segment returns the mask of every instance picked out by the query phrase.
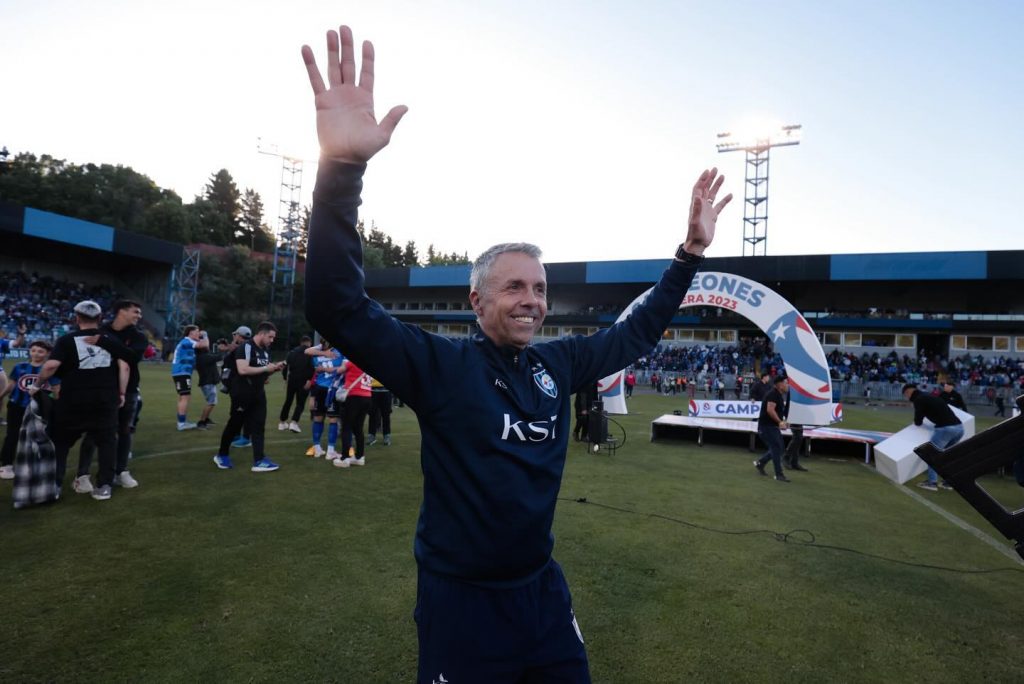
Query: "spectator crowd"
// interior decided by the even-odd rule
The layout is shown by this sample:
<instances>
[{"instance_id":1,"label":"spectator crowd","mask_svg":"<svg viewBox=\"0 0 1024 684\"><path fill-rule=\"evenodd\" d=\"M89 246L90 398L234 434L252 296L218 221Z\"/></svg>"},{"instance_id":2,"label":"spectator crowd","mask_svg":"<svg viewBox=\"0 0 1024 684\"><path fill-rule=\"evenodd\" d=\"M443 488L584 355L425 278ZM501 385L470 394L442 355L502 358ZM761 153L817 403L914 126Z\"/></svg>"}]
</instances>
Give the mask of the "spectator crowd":
<instances>
[{"instance_id":1,"label":"spectator crowd","mask_svg":"<svg viewBox=\"0 0 1024 684\"><path fill-rule=\"evenodd\" d=\"M875 382L902 384L936 385L947 382L960 387L981 387L987 396L989 389L1005 388L1015 391L1024 391L1024 357L1001 356L993 357L966 354L950 358L938 356L869 353L857 354L836 349L825 355L834 380L857 384ZM774 377L784 372L784 361L763 338L742 338L738 345L660 345L632 365L642 385L648 383L652 375L673 381L678 375L702 385L705 378L724 377L730 385L734 377L752 377L760 372Z\"/></svg>"},{"instance_id":2,"label":"spectator crowd","mask_svg":"<svg viewBox=\"0 0 1024 684\"><path fill-rule=\"evenodd\" d=\"M73 326L69 314L76 303L85 300L95 301L106 311L118 296L111 288L100 285L88 285L82 282L75 283L36 273L0 271L0 329L11 331L23 326L29 339L46 339L52 341L71 330Z\"/></svg>"}]
</instances>

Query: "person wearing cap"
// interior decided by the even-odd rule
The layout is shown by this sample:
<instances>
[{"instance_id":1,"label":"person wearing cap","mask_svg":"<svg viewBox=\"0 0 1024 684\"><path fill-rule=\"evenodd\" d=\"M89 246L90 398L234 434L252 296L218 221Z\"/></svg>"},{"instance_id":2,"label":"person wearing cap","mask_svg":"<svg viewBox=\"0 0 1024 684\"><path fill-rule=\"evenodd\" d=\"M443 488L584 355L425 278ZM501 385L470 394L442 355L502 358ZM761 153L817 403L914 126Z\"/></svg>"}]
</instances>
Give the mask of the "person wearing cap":
<instances>
[{"instance_id":1,"label":"person wearing cap","mask_svg":"<svg viewBox=\"0 0 1024 684\"><path fill-rule=\"evenodd\" d=\"M124 403L130 375L131 351L115 338L101 334L98 328L102 311L96 301L84 300L73 307L78 329L58 338L51 355L29 389L31 396L47 385L54 374L61 380L61 388L48 429L54 447L57 464L55 478L58 489L62 486L69 450L84 433L92 438L99 452L99 468L96 487L90 492L95 500L110 499L115 476L117 439L118 410Z\"/></svg>"},{"instance_id":2,"label":"person wearing cap","mask_svg":"<svg viewBox=\"0 0 1024 684\"><path fill-rule=\"evenodd\" d=\"M140 485L127 469L139 404L140 373L138 365L149 345L146 336L137 326L142 316L141 303L123 298L113 304L114 318L100 327L101 333L118 341L129 350L129 379L125 392L125 400L118 412L117 448L114 485L132 489ZM92 488L89 479L89 471L95 447L91 438L88 434L83 440L79 455L79 465L74 489L81 493L89 493Z\"/></svg>"},{"instance_id":3,"label":"person wearing cap","mask_svg":"<svg viewBox=\"0 0 1024 684\"><path fill-rule=\"evenodd\" d=\"M773 380L774 387L764 396L758 421L758 434L769 450L765 455L753 462L756 469L761 476L768 476L764 468L770 459L773 463L775 480L781 482L790 482L783 472L782 465L782 460L784 449L782 430L788 427L787 419L789 407L789 389L787 377L779 373Z\"/></svg>"},{"instance_id":4,"label":"person wearing cap","mask_svg":"<svg viewBox=\"0 0 1024 684\"><path fill-rule=\"evenodd\" d=\"M181 431L196 428L198 424L187 421L187 412L191 391L191 378L195 363L197 350L209 350L209 341L205 332L200 330L197 325L186 325L183 331L185 335L176 346L172 363L171 373L178 396L177 407L177 429Z\"/></svg>"}]
</instances>

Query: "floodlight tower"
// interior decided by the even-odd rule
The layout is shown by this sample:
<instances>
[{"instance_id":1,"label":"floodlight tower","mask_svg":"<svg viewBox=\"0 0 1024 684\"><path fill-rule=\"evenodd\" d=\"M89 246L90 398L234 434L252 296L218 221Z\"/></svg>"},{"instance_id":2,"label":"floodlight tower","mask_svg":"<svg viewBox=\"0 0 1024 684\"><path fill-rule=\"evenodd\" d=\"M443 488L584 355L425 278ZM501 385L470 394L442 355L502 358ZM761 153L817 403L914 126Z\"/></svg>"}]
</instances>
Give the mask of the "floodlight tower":
<instances>
[{"instance_id":1,"label":"floodlight tower","mask_svg":"<svg viewBox=\"0 0 1024 684\"><path fill-rule=\"evenodd\" d=\"M782 125L774 131L741 137L735 137L732 132L717 133L717 138L722 141L715 145L719 153L741 151L746 152L746 163L743 248L743 256L766 256L767 247L769 158L771 147L799 145L802 125Z\"/></svg>"},{"instance_id":2,"label":"floodlight tower","mask_svg":"<svg viewBox=\"0 0 1024 684\"><path fill-rule=\"evenodd\" d=\"M195 323L197 304L198 280L200 265L201 253L198 248L183 247L181 261L171 271L168 290L168 300L165 331L164 336L173 339L182 334L183 327Z\"/></svg>"},{"instance_id":3,"label":"floodlight tower","mask_svg":"<svg viewBox=\"0 0 1024 684\"><path fill-rule=\"evenodd\" d=\"M297 255L301 244L301 225L300 212L303 160L280 153L275 145L266 145L258 138L258 152L282 159L281 185L278 222L275 238L268 316L272 319L276 316L285 315L285 349L290 348L296 274Z\"/></svg>"}]
</instances>

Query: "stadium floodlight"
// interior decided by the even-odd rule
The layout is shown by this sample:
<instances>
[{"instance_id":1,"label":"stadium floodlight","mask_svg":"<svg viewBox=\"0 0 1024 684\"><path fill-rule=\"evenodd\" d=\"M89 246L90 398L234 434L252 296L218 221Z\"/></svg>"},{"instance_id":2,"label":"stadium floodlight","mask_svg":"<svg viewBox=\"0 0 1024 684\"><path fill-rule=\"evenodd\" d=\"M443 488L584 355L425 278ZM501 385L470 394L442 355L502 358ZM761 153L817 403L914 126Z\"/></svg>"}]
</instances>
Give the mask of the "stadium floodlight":
<instances>
[{"instance_id":1,"label":"stadium floodlight","mask_svg":"<svg viewBox=\"0 0 1024 684\"><path fill-rule=\"evenodd\" d=\"M749 130L718 133L716 148L719 153L743 151L746 156L743 250L743 256L765 256L767 251L767 234L768 216L767 211L769 158L770 148L797 145L801 143L802 124L756 126Z\"/></svg>"},{"instance_id":2,"label":"stadium floodlight","mask_svg":"<svg viewBox=\"0 0 1024 684\"><path fill-rule=\"evenodd\" d=\"M739 151L754 151L773 147L797 145L801 143L802 125L797 124L793 125L783 125L762 131L725 132L715 135L720 141L715 148L720 152Z\"/></svg>"}]
</instances>

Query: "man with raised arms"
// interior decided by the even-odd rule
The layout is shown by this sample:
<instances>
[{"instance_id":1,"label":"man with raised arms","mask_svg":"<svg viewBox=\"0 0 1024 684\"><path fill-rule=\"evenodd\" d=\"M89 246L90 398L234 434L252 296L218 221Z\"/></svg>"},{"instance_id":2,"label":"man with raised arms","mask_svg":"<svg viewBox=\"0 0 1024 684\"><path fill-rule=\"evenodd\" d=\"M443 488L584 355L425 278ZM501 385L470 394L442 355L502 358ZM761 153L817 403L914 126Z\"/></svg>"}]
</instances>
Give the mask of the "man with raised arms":
<instances>
[{"instance_id":1,"label":"man with raised arms","mask_svg":"<svg viewBox=\"0 0 1024 684\"><path fill-rule=\"evenodd\" d=\"M301 49L314 93L321 156L310 224L306 279L306 315L310 322L356 364L387 386L416 412L420 427L424 495L414 544L419 573L416 611L420 649L418 682L589 681L587 658L561 567L552 558L552 523L567 450L572 394L636 360L656 345L679 305L714 235L716 219L731 195L714 204L723 180L714 169L703 172L693 188L687 237L651 294L624 321L588 337L579 336L531 345L547 311L546 277L539 248L525 243L499 244L485 251L473 265L469 295L481 332L461 341L433 335L394 319L365 293L360 240L355 228L365 163L386 145L407 108L395 106L378 124L373 107L374 55L372 44L364 42L358 82L351 30L328 31L326 84L308 46Z\"/></svg>"}]
</instances>

